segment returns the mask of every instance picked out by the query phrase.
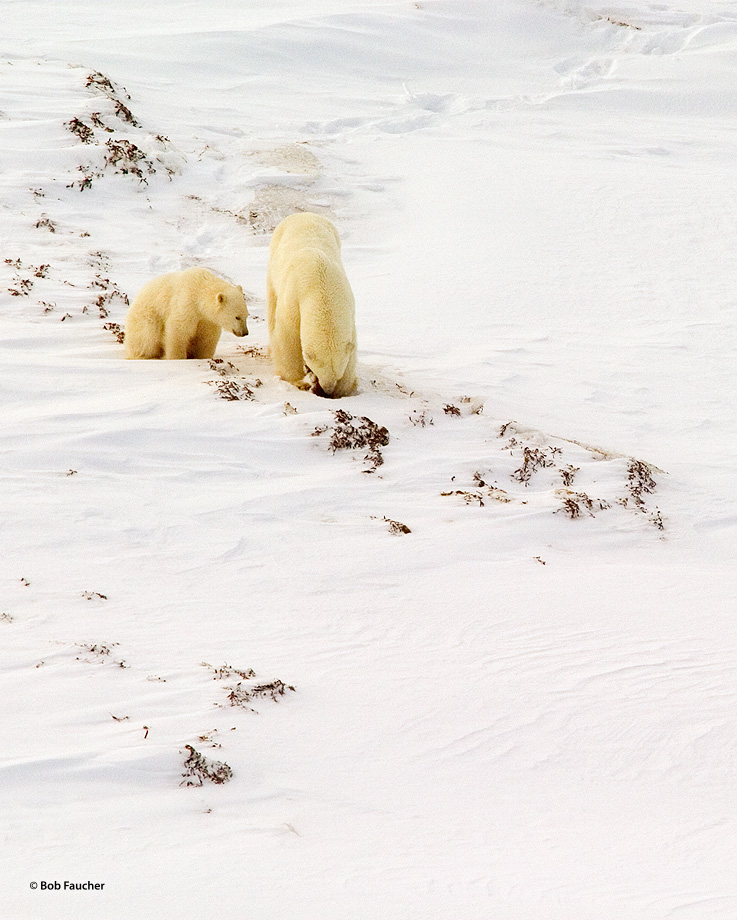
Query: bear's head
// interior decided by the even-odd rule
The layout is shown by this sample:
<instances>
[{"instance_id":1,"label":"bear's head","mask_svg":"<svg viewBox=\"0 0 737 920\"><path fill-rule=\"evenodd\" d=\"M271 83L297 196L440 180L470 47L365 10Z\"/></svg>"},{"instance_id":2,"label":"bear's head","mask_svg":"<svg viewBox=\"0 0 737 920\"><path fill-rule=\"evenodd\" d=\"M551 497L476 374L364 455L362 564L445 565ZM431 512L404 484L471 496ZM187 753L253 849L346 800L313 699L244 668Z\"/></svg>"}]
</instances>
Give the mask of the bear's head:
<instances>
[{"instance_id":1,"label":"bear's head","mask_svg":"<svg viewBox=\"0 0 737 920\"><path fill-rule=\"evenodd\" d=\"M230 286L226 289L219 291L216 296L217 304L216 308L219 323L223 328L232 332L237 336L241 337L248 334L247 320L248 316L248 311L244 294L241 286Z\"/></svg>"},{"instance_id":2,"label":"bear's head","mask_svg":"<svg viewBox=\"0 0 737 920\"><path fill-rule=\"evenodd\" d=\"M330 398L349 394L340 391L346 384L351 391L355 386L355 381L345 381L344 377L350 360L356 349L353 340L338 345L334 340L329 347L325 348L324 342L317 343L311 347L309 341L303 352L303 357L306 368L313 374L317 381L315 392L319 395Z\"/></svg>"}]
</instances>

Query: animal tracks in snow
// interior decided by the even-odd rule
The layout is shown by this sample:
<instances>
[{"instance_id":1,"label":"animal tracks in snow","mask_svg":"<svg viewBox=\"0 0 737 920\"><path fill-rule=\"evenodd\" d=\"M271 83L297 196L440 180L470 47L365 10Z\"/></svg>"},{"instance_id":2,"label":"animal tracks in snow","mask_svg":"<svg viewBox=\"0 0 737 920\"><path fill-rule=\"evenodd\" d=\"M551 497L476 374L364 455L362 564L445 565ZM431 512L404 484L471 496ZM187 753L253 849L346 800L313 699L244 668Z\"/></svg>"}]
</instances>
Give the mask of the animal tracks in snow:
<instances>
[{"instance_id":1,"label":"animal tracks in snow","mask_svg":"<svg viewBox=\"0 0 737 920\"><path fill-rule=\"evenodd\" d=\"M71 327L82 317L98 321L108 334L106 346L119 352L124 332L119 322L129 298L113 276L112 247L100 247L83 220L101 209L85 205L94 193L140 211L147 224L151 210L162 215L156 225L163 235L163 252L179 251L188 262L206 263L208 254L228 232L240 245L270 233L287 214L314 209L330 216L347 195L350 176L331 159L330 134L366 128L392 134L442 125L447 119L490 109L489 100L455 93L429 92L405 83L402 94L377 117L315 125L316 137L288 142L244 142L240 133L222 134L239 155L228 155L212 140L196 153L179 153L164 136L143 125L127 92L102 73L56 64L18 62L20 78L57 88L57 111L39 113L38 120L24 130L24 144L38 148L45 137L48 162L29 179L26 211L12 219L32 225L33 248L2 254L5 286L15 313ZM484 413L482 399L443 397L413 390L398 378L365 365L360 395L339 405L295 390L277 379L258 337L262 302L249 294L255 345L232 350L192 372L220 399L230 404L246 425L257 415L262 433L278 451L285 436L321 463L371 473L378 493L365 520L405 521L413 534L442 523L487 520L513 528L515 520L535 515L557 521L597 522L597 529L624 531L646 524L661 532L666 525L652 494L662 476L646 463L591 449ZM359 437L335 458L325 438L310 439L314 431L328 432L338 410L387 430L380 464L367 455ZM609 80L617 67L615 55L568 59L555 66L562 87L574 92ZM184 192L170 179L180 164L216 172L212 193ZM162 263L155 245L147 257L151 274L180 266ZM233 185L244 190L241 201L225 196L219 187ZM19 122L21 113L6 105L6 121Z\"/></svg>"},{"instance_id":2,"label":"animal tracks in snow","mask_svg":"<svg viewBox=\"0 0 737 920\"><path fill-rule=\"evenodd\" d=\"M562 86L573 89L580 89L608 78L613 72L615 68L615 62L610 58L585 60L581 62L576 60L565 61L555 66L554 70L562 76Z\"/></svg>"},{"instance_id":3,"label":"animal tracks in snow","mask_svg":"<svg viewBox=\"0 0 737 920\"><path fill-rule=\"evenodd\" d=\"M667 4L633 2L611 5L601 0L574 0L570 3L559 0L539 0L542 4L564 15L573 16L608 35L610 47L622 53L636 53L648 55L669 55L685 50L718 45L733 44L737 36L737 16L725 13L725 3L704 1L698 12L679 9Z\"/></svg>"},{"instance_id":4,"label":"animal tracks in snow","mask_svg":"<svg viewBox=\"0 0 737 920\"><path fill-rule=\"evenodd\" d=\"M724 14L724 4L704 3L701 12L687 12L661 4L626 3L614 6L600 2L564 2L557 0L541 0L542 4L563 15L575 17L596 33L600 54L593 56L572 56L552 65L552 69L560 77L558 87L546 95L524 96L494 101L494 109L545 103L568 94L621 86L620 71L638 58L669 56L735 45L737 41L737 16Z\"/></svg>"},{"instance_id":5,"label":"animal tracks in snow","mask_svg":"<svg viewBox=\"0 0 737 920\"><path fill-rule=\"evenodd\" d=\"M442 127L448 119L483 110L488 107L488 101L482 97L466 96L455 93L439 93L415 91L405 83L403 95L389 101L376 101L374 109L382 114L339 118L324 122L308 122L303 129L308 136L326 136L331 137L358 132L379 132L392 135L409 134L420 130Z\"/></svg>"}]
</instances>

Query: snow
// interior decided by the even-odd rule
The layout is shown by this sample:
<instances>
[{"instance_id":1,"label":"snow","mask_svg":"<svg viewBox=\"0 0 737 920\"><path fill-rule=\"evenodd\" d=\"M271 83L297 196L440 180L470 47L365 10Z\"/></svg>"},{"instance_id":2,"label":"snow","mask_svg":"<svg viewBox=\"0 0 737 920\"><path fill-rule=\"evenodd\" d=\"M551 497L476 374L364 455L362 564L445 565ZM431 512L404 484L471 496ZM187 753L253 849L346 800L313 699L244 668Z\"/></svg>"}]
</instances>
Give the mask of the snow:
<instances>
[{"instance_id":1,"label":"snow","mask_svg":"<svg viewBox=\"0 0 737 920\"><path fill-rule=\"evenodd\" d=\"M737 913L735 537L737 522L735 439L737 239L735 153L737 10L732 2L605 0L213 0L209 3L6 0L0 75L0 388L3 410L0 654L3 877L0 914L9 918L249 917L549 920L733 920ZM275 378L266 353L264 286L270 231L283 215L306 208L334 218L357 303L360 393L333 403ZM201 263L243 285L250 303L249 339L222 334L220 362L125 362L114 324L124 326L127 301L152 275ZM337 410L387 428L390 441L376 452L330 448L342 429ZM187 746L233 769L229 782L186 785ZM278 681L284 690L233 707L229 694ZM31 882L103 883L100 890L32 890ZM90 144L72 132L73 118L94 129Z\"/></svg>"}]
</instances>

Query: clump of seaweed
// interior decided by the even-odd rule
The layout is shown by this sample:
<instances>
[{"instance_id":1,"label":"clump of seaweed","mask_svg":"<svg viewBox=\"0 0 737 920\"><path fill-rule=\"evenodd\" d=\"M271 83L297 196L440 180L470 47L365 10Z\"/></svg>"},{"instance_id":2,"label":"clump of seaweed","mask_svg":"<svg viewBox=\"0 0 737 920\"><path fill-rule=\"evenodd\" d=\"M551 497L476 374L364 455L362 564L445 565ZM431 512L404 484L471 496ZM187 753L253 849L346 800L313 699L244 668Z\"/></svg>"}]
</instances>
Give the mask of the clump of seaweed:
<instances>
[{"instance_id":1,"label":"clump of seaweed","mask_svg":"<svg viewBox=\"0 0 737 920\"><path fill-rule=\"evenodd\" d=\"M215 358L208 361L210 368L220 376L223 377L231 377L237 372L237 368L232 363L219 358Z\"/></svg>"},{"instance_id":2,"label":"clump of seaweed","mask_svg":"<svg viewBox=\"0 0 737 920\"><path fill-rule=\"evenodd\" d=\"M78 118L74 117L70 121L65 123L65 127L79 139L82 143L91 144L95 142L95 137L94 130L88 125Z\"/></svg>"},{"instance_id":3,"label":"clump of seaweed","mask_svg":"<svg viewBox=\"0 0 737 920\"><path fill-rule=\"evenodd\" d=\"M593 499L583 492L574 492L567 489L560 490L556 493L561 502L561 507L557 509L554 513L563 513L571 519L576 519L582 517L584 512L593 518L598 511L606 510L611 507L610 503L605 500L599 499Z\"/></svg>"},{"instance_id":4,"label":"clump of seaweed","mask_svg":"<svg viewBox=\"0 0 737 920\"><path fill-rule=\"evenodd\" d=\"M77 656L76 660L91 663L96 660L99 663L111 662L120 668L125 669L129 667L123 659L116 660L111 657L112 649L119 643L113 643L109 645L94 643L77 643L76 645L89 655L97 656L94 659ZM104 597L102 594L98 596Z\"/></svg>"},{"instance_id":5,"label":"clump of seaweed","mask_svg":"<svg viewBox=\"0 0 737 920\"><path fill-rule=\"evenodd\" d=\"M458 490L447 491L439 493L444 497L456 495L461 497L467 505L477 504L481 507L485 505L482 493L474 491L464 490Z\"/></svg>"},{"instance_id":6,"label":"clump of seaweed","mask_svg":"<svg viewBox=\"0 0 737 920\"><path fill-rule=\"evenodd\" d=\"M225 663L219 667L215 667L206 662L202 662L201 666L209 669L213 674L213 679L227 679L236 676L243 680L250 680L256 676L254 669L241 669L235 668Z\"/></svg>"},{"instance_id":7,"label":"clump of seaweed","mask_svg":"<svg viewBox=\"0 0 737 920\"><path fill-rule=\"evenodd\" d=\"M210 760L203 755L190 745L184 747L190 752L184 763L185 771L182 775L183 779L179 786L202 786L205 780L218 784L223 784L232 778L233 772L230 766L223 762Z\"/></svg>"},{"instance_id":8,"label":"clump of seaweed","mask_svg":"<svg viewBox=\"0 0 737 920\"><path fill-rule=\"evenodd\" d=\"M109 139L106 143L107 151L105 155L105 165L113 168L116 173L126 175L130 174L138 178L143 185L148 183L142 167L146 169L148 175L156 174L156 170L152 162L140 148L130 140L122 139L117 140Z\"/></svg>"},{"instance_id":9,"label":"clump of seaweed","mask_svg":"<svg viewBox=\"0 0 737 920\"><path fill-rule=\"evenodd\" d=\"M33 226L37 229L45 229L52 233L56 233L56 223L48 217L44 216L37 221Z\"/></svg>"},{"instance_id":10,"label":"clump of seaweed","mask_svg":"<svg viewBox=\"0 0 737 920\"><path fill-rule=\"evenodd\" d=\"M649 465L642 461L630 459L628 467L627 489L632 499L638 510L645 511L647 506L643 495L652 494L655 490L657 484L653 476L653 470Z\"/></svg>"},{"instance_id":11,"label":"clump of seaweed","mask_svg":"<svg viewBox=\"0 0 737 920\"><path fill-rule=\"evenodd\" d=\"M333 453L343 449L357 449L368 450L364 459L369 463L369 468L362 471L366 473L373 473L385 462L380 449L388 445L390 438L388 430L366 417L355 418L344 410L338 410L333 413L335 421L330 437L329 446ZM318 436L329 430L326 426L316 428L313 432L313 436Z\"/></svg>"},{"instance_id":12,"label":"clump of seaweed","mask_svg":"<svg viewBox=\"0 0 737 920\"><path fill-rule=\"evenodd\" d=\"M473 489L458 489L441 492L441 496L460 496L467 505L477 504L480 508L485 505L485 498L504 504L511 503L512 499L506 491L491 483L486 481L485 476L479 469L472 473Z\"/></svg>"},{"instance_id":13,"label":"clump of seaweed","mask_svg":"<svg viewBox=\"0 0 737 920\"><path fill-rule=\"evenodd\" d=\"M389 532L394 535L408 534L412 532L410 528L406 524L389 518L384 516L380 519L387 524ZM378 518L372 515L372 519L378 519Z\"/></svg>"},{"instance_id":14,"label":"clump of seaweed","mask_svg":"<svg viewBox=\"0 0 737 920\"><path fill-rule=\"evenodd\" d=\"M409 416L409 420L413 426L423 428L434 425L433 417L424 410L419 410L415 409Z\"/></svg>"},{"instance_id":15,"label":"clump of seaweed","mask_svg":"<svg viewBox=\"0 0 737 920\"><path fill-rule=\"evenodd\" d=\"M624 505L631 499L637 510L644 514L648 514L649 510L644 496L651 495L655 491L657 484L653 474L653 467L642 461L630 459L628 466L628 476L626 486L630 496L624 499ZM649 515L648 519L658 530L665 531L665 524L660 510L656 507Z\"/></svg>"},{"instance_id":16,"label":"clump of seaweed","mask_svg":"<svg viewBox=\"0 0 737 920\"><path fill-rule=\"evenodd\" d=\"M110 97L117 98L117 92L116 88L110 79L100 72L94 72L88 75L86 82L86 86L97 90ZM124 91L126 99L130 99L130 96Z\"/></svg>"},{"instance_id":17,"label":"clump of seaweed","mask_svg":"<svg viewBox=\"0 0 737 920\"><path fill-rule=\"evenodd\" d=\"M108 171L134 177L142 184L148 184L147 176L153 175L163 168L171 178L175 170L165 165L159 157L150 158L133 140L116 136L100 142L96 130L112 136L116 134L116 128L110 125L110 119L118 119L118 129L121 123L136 128L142 127L126 103L131 100L129 94L123 89L118 87L105 75L99 72L88 74L86 86L104 96L112 107L112 112L95 111L84 119L75 116L64 126L84 144L97 146L104 156L104 164L100 168L90 165L77 166L82 178L70 183L67 187L84 191L92 187L93 181L100 178ZM160 146L166 148L169 144L168 138L160 134L154 138Z\"/></svg>"},{"instance_id":18,"label":"clump of seaweed","mask_svg":"<svg viewBox=\"0 0 737 920\"><path fill-rule=\"evenodd\" d=\"M221 666L217 667L202 661L201 666L207 668L212 674L214 680L226 680L238 677L238 683L234 686L228 686L224 688L228 693L228 700L232 706L252 709L250 703L259 699L269 699L276 701L288 691L295 692L295 688L278 679L269 682L251 683L256 676L256 672L251 668L245 669L237 668L225 663Z\"/></svg>"},{"instance_id":19,"label":"clump of seaweed","mask_svg":"<svg viewBox=\"0 0 737 920\"><path fill-rule=\"evenodd\" d=\"M229 378L223 380L210 382L215 386L219 397L229 401L246 400L252 400L254 397L254 389L261 386L262 382L258 379L250 383L243 378L239 380Z\"/></svg>"},{"instance_id":20,"label":"clump of seaweed","mask_svg":"<svg viewBox=\"0 0 737 920\"><path fill-rule=\"evenodd\" d=\"M66 188L78 188L81 192L92 188L93 181L101 177L104 173L94 169L90 166L85 166L81 165L76 168L81 174L81 178L68 184Z\"/></svg>"},{"instance_id":21,"label":"clump of seaweed","mask_svg":"<svg viewBox=\"0 0 737 920\"><path fill-rule=\"evenodd\" d=\"M47 263L38 266L28 265L24 266L20 259L5 259L5 264L14 269L15 275L13 283L16 286L8 288L8 292L13 296L19 297L28 296L33 288L35 282L32 280L35 278L46 279L49 275L51 266Z\"/></svg>"},{"instance_id":22,"label":"clump of seaweed","mask_svg":"<svg viewBox=\"0 0 737 920\"><path fill-rule=\"evenodd\" d=\"M229 689L228 699L232 706L251 708L249 704L253 701L259 699L270 699L276 702L289 691L295 692L295 688L278 679L268 683L245 686L241 681L234 687Z\"/></svg>"},{"instance_id":23,"label":"clump of seaweed","mask_svg":"<svg viewBox=\"0 0 737 920\"><path fill-rule=\"evenodd\" d=\"M411 529L404 523L385 517L383 519L389 526L389 532L394 535L408 534L411 533Z\"/></svg>"},{"instance_id":24,"label":"clump of seaweed","mask_svg":"<svg viewBox=\"0 0 737 920\"><path fill-rule=\"evenodd\" d=\"M219 358L209 359L210 369L216 373L221 379L207 382L211 385L215 386L218 396L228 401L249 400L254 399L254 390L262 385L262 381L256 377L250 380L243 377L236 377L237 369L232 363Z\"/></svg>"},{"instance_id":25,"label":"clump of seaweed","mask_svg":"<svg viewBox=\"0 0 737 920\"><path fill-rule=\"evenodd\" d=\"M511 474L512 478L526 486L528 485L534 473L540 469L553 467L557 458L561 453L561 449L553 446L542 449L523 445L522 452L523 461L521 466Z\"/></svg>"}]
</instances>

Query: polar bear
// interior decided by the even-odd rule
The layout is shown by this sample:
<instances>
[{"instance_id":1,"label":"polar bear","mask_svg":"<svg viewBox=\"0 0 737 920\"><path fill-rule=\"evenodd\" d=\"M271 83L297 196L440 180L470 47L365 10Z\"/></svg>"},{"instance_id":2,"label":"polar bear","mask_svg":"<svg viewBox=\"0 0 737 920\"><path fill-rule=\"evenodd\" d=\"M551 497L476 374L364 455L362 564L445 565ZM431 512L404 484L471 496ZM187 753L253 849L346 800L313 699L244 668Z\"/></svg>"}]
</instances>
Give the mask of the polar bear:
<instances>
[{"instance_id":1,"label":"polar bear","mask_svg":"<svg viewBox=\"0 0 737 920\"><path fill-rule=\"evenodd\" d=\"M267 276L267 314L271 356L278 376L302 389L308 389L322 396L337 398L353 394L357 386L357 357L354 297L341 261L339 235L333 223L322 215L305 212L288 216L277 227L272 236Z\"/></svg>"},{"instance_id":2,"label":"polar bear","mask_svg":"<svg viewBox=\"0 0 737 920\"><path fill-rule=\"evenodd\" d=\"M223 328L231 331L238 336L248 335L247 320L248 312L242 287L233 285L204 268L194 267L186 270L158 276L144 285L134 300L126 317L124 342L126 359L167 359L212 358Z\"/></svg>"}]
</instances>

